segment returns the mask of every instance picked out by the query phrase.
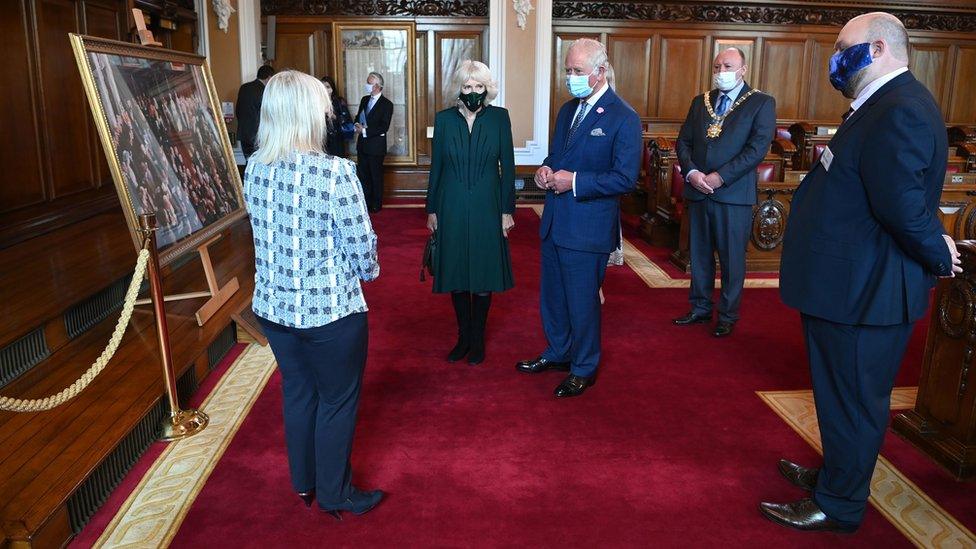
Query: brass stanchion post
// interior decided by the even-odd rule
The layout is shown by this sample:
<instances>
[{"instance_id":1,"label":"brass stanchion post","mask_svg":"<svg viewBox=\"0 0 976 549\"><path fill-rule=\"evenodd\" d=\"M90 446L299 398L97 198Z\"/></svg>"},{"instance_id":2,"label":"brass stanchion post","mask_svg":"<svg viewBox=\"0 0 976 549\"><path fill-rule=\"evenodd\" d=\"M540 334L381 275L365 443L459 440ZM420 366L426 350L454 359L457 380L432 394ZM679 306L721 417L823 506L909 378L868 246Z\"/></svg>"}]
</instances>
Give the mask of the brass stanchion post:
<instances>
[{"instance_id":1,"label":"brass stanchion post","mask_svg":"<svg viewBox=\"0 0 976 549\"><path fill-rule=\"evenodd\" d=\"M171 411L170 416L163 420L161 440L172 441L191 436L203 430L209 422L208 416L202 412L193 409L181 410L179 405L174 371L172 361L164 303L164 297L159 269L159 260L156 242L156 220L154 214L143 214L139 216L140 230L149 242L150 261L149 266L150 293L152 301L164 375L164 380Z\"/></svg>"}]
</instances>

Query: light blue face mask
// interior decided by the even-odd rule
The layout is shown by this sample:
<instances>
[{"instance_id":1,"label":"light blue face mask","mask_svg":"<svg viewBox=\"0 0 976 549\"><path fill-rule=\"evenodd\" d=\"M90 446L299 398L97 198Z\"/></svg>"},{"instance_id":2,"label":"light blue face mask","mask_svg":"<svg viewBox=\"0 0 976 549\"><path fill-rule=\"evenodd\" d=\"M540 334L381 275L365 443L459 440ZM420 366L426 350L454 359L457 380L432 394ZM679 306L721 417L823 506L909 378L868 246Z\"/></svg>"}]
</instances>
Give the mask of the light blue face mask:
<instances>
[{"instance_id":1,"label":"light blue face mask","mask_svg":"<svg viewBox=\"0 0 976 549\"><path fill-rule=\"evenodd\" d=\"M594 90L589 84L589 78L599 70L597 67L592 72L586 75L567 75L566 80L567 89L571 95L577 98L585 98L592 94Z\"/></svg>"}]
</instances>

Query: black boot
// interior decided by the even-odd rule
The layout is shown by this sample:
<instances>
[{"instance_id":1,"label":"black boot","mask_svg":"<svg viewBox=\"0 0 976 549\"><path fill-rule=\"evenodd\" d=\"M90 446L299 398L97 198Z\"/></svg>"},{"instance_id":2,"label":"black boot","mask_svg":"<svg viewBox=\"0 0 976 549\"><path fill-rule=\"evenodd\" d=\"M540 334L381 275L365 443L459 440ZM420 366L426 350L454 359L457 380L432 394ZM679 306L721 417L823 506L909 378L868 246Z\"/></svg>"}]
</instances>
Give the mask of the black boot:
<instances>
[{"instance_id":1,"label":"black boot","mask_svg":"<svg viewBox=\"0 0 976 549\"><path fill-rule=\"evenodd\" d=\"M471 326L471 344L470 353L468 356L468 362L473 365L480 364L485 359L485 333L486 323L491 301L491 293L484 294L472 294L472 301Z\"/></svg>"},{"instance_id":2,"label":"black boot","mask_svg":"<svg viewBox=\"0 0 976 549\"><path fill-rule=\"evenodd\" d=\"M447 357L448 362L456 362L468 354L470 347L470 341L472 305L470 292L452 292L451 296L458 326L458 338L456 344Z\"/></svg>"}]
</instances>

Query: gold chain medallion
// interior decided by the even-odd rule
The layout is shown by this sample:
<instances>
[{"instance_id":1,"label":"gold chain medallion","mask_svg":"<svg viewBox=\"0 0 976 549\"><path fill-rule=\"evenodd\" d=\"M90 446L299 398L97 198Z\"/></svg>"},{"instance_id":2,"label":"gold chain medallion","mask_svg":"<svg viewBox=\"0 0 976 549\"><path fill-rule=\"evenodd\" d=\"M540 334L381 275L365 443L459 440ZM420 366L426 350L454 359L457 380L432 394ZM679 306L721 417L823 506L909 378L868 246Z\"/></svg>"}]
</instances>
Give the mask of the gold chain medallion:
<instances>
[{"instance_id":1,"label":"gold chain medallion","mask_svg":"<svg viewBox=\"0 0 976 549\"><path fill-rule=\"evenodd\" d=\"M711 139L718 138L721 134L724 121L733 111L737 107L753 94L760 90L753 89L740 97L722 116L715 113L710 101L709 94L711 92L706 92L703 96L705 106L708 113L712 119L706 130L706 136Z\"/></svg>"}]
</instances>

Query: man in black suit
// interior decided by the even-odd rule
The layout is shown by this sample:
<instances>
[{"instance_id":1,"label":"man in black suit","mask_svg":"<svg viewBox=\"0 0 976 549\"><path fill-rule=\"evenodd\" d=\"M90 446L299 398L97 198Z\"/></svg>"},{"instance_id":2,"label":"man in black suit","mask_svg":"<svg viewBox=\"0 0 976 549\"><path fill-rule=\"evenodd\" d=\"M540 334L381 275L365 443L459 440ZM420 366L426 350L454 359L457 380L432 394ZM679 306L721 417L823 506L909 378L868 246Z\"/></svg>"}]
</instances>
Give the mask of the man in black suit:
<instances>
[{"instance_id":1,"label":"man in black suit","mask_svg":"<svg viewBox=\"0 0 976 549\"><path fill-rule=\"evenodd\" d=\"M790 482L813 493L811 497L787 504L761 503L761 512L773 521L796 529L852 532L861 524L870 492L870 482L889 418L890 394L915 321L925 314L935 277L948 277L961 272L959 255L952 239L945 234L937 214L947 161L947 138L942 115L931 93L908 70L908 34L896 17L879 11L854 18L840 32L830 64L830 82L853 102L839 129L795 193L785 235L781 267L781 297L786 304L801 311L823 448L823 468L811 470L782 459L778 469Z\"/></svg>"},{"instance_id":2,"label":"man in black suit","mask_svg":"<svg viewBox=\"0 0 976 549\"><path fill-rule=\"evenodd\" d=\"M256 138L260 120L260 113L264 89L267 82L275 73L274 69L269 65L263 65L258 70L256 79L240 86L238 93L236 105L236 116L238 124L238 137L240 141L245 159L249 158L256 148Z\"/></svg>"},{"instance_id":3,"label":"man in black suit","mask_svg":"<svg viewBox=\"0 0 976 549\"><path fill-rule=\"evenodd\" d=\"M392 120L394 106L392 102L382 95L384 83L382 75L372 71L368 76L365 88L366 94L361 100L355 126L358 135L357 144L357 166L358 176L364 187L365 198L369 212L377 212L382 208L383 188L383 165L387 149L386 135Z\"/></svg>"},{"instance_id":4,"label":"man in black suit","mask_svg":"<svg viewBox=\"0 0 976 549\"><path fill-rule=\"evenodd\" d=\"M690 216L691 309L686 315L672 320L677 326L711 322L712 315L715 268L714 256L717 251L721 268L722 285L718 322L713 333L717 338L730 335L738 318L746 269L746 249L752 224L752 207L756 202L756 168L764 158L776 131L775 98L750 87L743 79L747 69L743 52L737 48L728 48L718 54L713 64L713 83L716 89L694 98L678 137L675 150L686 181L683 192Z\"/></svg>"}]
</instances>

